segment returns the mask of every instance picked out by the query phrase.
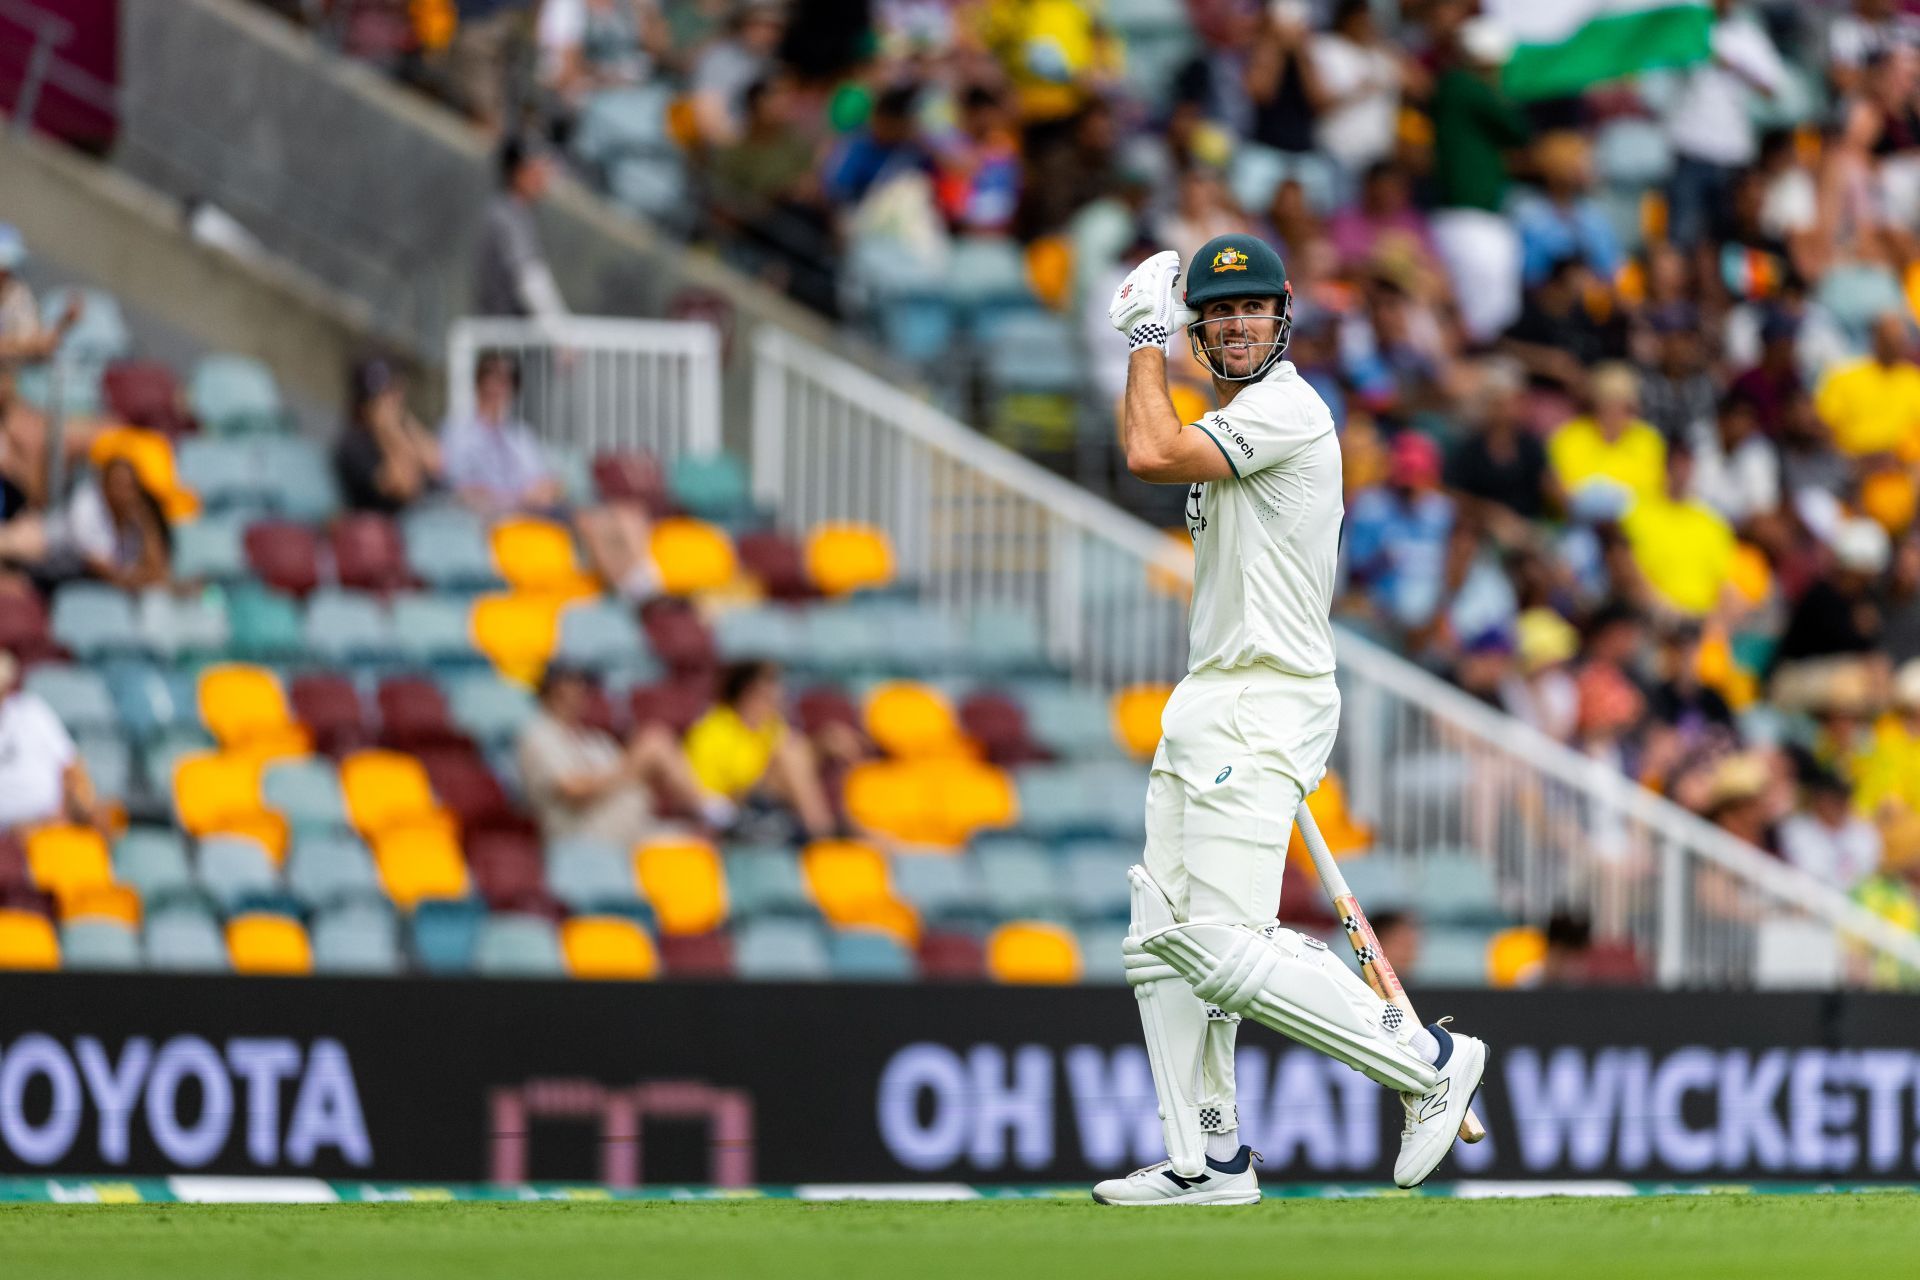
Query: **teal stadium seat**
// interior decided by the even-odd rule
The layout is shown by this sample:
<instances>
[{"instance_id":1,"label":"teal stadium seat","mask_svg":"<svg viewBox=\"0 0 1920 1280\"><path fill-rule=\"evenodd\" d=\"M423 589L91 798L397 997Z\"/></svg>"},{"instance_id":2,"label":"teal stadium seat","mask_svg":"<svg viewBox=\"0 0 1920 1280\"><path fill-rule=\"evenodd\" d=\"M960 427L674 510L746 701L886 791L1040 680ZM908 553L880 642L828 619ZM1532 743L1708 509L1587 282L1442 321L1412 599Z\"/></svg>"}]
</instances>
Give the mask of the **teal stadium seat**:
<instances>
[{"instance_id":1,"label":"teal stadium seat","mask_svg":"<svg viewBox=\"0 0 1920 1280\"><path fill-rule=\"evenodd\" d=\"M785 915L817 920L818 913L804 886L799 862L793 851L781 845L731 846L725 850L725 872L730 910L735 919L744 920L773 915Z\"/></svg>"},{"instance_id":2,"label":"teal stadium seat","mask_svg":"<svg viewBox=\"0 0 1920 1280\"><path fill-rule=\"evenodd\" d=\"M344 833L326 834L300 833L295 839L288 857L287 882L293 893L306 902L324 910L358 902L386 902L385 893L370 854L360 839Z\"/></svg>"},{"instance_id":3,"label":"teal stadium seat","mask_svg":"<svg viewBox=\"0 0 1920 1280\"><path fill-rule=\"evenodd\" d=\"M578 838L558 840L547 847L546 856L548 886L554 895L578 914L618 914L631 916L645 910L635 882L631 855L609 843Z\"/></svg>"},{"instance_id":4,"label":"teal stadium seat","mask_svg":"<svg viewBox=\"0 0 1920 1280\"><path fill-rule=\"evenodd\" d=\"M431 899L420 902L414 910L411 926L413 952L421 967L429 973L440 975L458 975L472 972L480 925L486 914L485 905L473 900Z\"/></svg>"},{"instance_id":5,"label":"teal stadium seat","mask_svg":"<svg viewBox=\"0 0 1920 1280\"><path fill-rule=\"evenodd\" d=\"M646 652L646 645L630 608L617 599L598 599L577 604L565 610L561 618L556 658L566 662L598 669L632 664L636 657Z\"/></svg>"},{"instance_id":6,"label":"teal stadium seat","mask_svg":"<svg viewBox=\"0 0 1920 1280\"><path fill-rule=\"evenodd\" d=\"M475 953L475 971L485 976L504 977L554 978L565 976L565 965L556 931L552 923L543 917L514 913L501 913L487 916L480 925Z\"/></svg>"},{"instance_id":7,"label":"teal stadium seat","mask_svg":"<svg viewBox=\"0 0 1920 1280\"><path fill-rule=\"evenodd\" d=\"M244 900L278 893L282 888L279 874L268 852L256 842L245 837L216 836L201 840L197 855L197 881L225 912L234 912Z\"/></svg>"},{"instance_id":8,"label":"teal stadium seat","mask_svg":"<svg viewBox=\"0 0 1920 1280\"><path fill-rule=\"evenodd\" d=\"M987 905L994 915L1003 920L1028 918L1063 919L1067 916L1052 861L1045 849L1034 841L1013 837L988 837L975 841L974 850Z\"/></svg>"},{"instance_id":9,"label":"teal stadium seat","mask_svg":"<svg viewBox=\"0 0 1920 1280\"><path fill-rule=\"evenodd\" d=\"M436 588L490 589L499 585L485 526L479 517L461 508L437 507L411 512L403 518L402 531L409 563L420 578Z\"/></svg>"},{"instance_id":10,"label":"teal stadium seat","mask_svg":"<svg viewBox=\"0 0 1920 1280\"><path fill-rule=\"evenodd\" d=\"M397 924L390 910L363 904L354 905L320 913L314 921L310 931L315 973L381 976L399 974L405 969L398 941Z\"/></svg>"},{"instance_id":11,"label":"teal stadium seat","mask_svg":"<svg viewBox=\"0 0 1920 1280\"><path fill-rule=\"evenodd\" d=\"M923 674L951 671L966 666L968 657L968 639L964 628L949 614L919 603L902 601L882 614L886 639L898 668L912 673Z\"/></svg>"},{"instance_id":12,"label":"teal stadium seat","mask_svg":"<svg viewBox=\"0 0 1920 1280\"><path fill-rule=\"evenodd\" d=\"M831 976L831 964L822 927L814 922L788 917L771 916L742 922L734 931L735 971L741 978L759 980L822 980Z\"/></svg>"},{"instance_id":13,"label":"teal stadium seat","mask_svg":"<svg viewBox=\"0 0 1920 1280\"><path fill-rule=\"evenodd\" d=\"M284 815L296 832L332 833L346 830L350 824L336 769L331 762L323 758L279 760L268 766L263 773L262 794L268 806Z\"/></svg>"},{"instance_id":14,"label":"teal stadium seat","mask_svg":"<svg viewBox=\"0 0 1920 1280\"><path fill-rule=\"evenodd\" d=\"M1095 923L1082 923L1075 931L1083 962L1083 981L1092 984L1123 984L1126 980L1121 948L1128 929L1126 921L1106 921Z\"/></svg>"},{"instance_id":15,"label":"teal stadium seat","mask_svg":"<svg viewBox=\"0 0 1920 1280\"><path fill-rule=\"evenodd\" d=\"M250 573L244 550L244 533L255 514L249 511L209 511L191 522L177 526L174 532L173 572L182 581L202 580L229 583L245 579Z\"/></svg>"},{"instance_id":16,"label":"teal stadium seat","mask_svg":"<svg viewBox=\"0 0 1920 1280\"><path fill-rule=\"evenodd\" d=\"M231 629L224 596L215 590L178 595L166 588L150 588L140 594L137 609L140 630L152 652L177 661L192 658L211 658L223 655L231 643Z\"/></svg>"},{"instance_id":17,"label":"teal stadium seat","mask_svg":"<svg viewBox=\"0 0 1920 1280\"><path fill-rule=\"evenodd\" d=\"M912 854L895 855L890 861L894 891L915 909L929 926L980 925L988 919L986 898L980 882L980 867L974 855L964 852L956 855Z\"/></svg>"},{"instance_id":18,"label":"teal stadium seat","mask_svg":"<svg viewBox=\"0 0 1920 1280\"><path fill-rule=\"evenodd\" d=\"M1130 914L1131 906L1127 870L1144 856L1139 846L1108 841L1077 840L1069 843L1059 852L1064 888L1075 918L1085 923L1124 921Z\"/></svg>"},{"instance_id":19,"label":"teal stadium seat","mask_svg":"<svg viewBox=\"0 0 1920 1280\"><path fill-rule=\"evenodd\" d=\"M117 802L127 800L132 793L133 775L131 750L124 738L116 732L104 733L93 731L75 735L77 748L99 799Z\"/></svg>"},{"instance_id":20,"label":"teal stadium seat","mask_svg":"<svg viewBox=\"0 0 1920 1280\"><path fill-rule=\"evenodd\" d=\"M1342 859L1339 864L1342 873L1356 898L1370 915L1390 910L1404 910L1421 903L1422 881L1419 864L1386 851L1375 851L1363 857Z\"/></svg>"},{"instance_id":21,"label":"teal stadium seat","mask_svg":"<svg viewBox=\"0 0 1920 1280\"><path fill-rule=\"evenodd\" d=\"M324 447L319 441L303 436L288 436L261 440L258 445L269 505L281 516L295 521L318 522L340 511L341 504L334 478L334 469Z\"/></svg>"},{"instance_id":22,"label":"teal stadium seat","mask_svg":"<svg viewBox=\"0 0 1920 1280\"><path fill-rule=\"evenodd\" d=\"M1426 920L1438 923L1493 925L1504 922L1496 882L1488 861L1469 851L1429 854L1421 863L1417 901L1420 914Z\"/></svg>"},{"instance_id":23,"label":"teal stadium seat","mask_svg":"<svg viewBox=\"0 0 1920 1280\"><path fill-rule=\"evenodd\" d=\"M104 669L106 683L123 729L135 740L146 742L170 730L190 727L198 724L197 694L190 674L173 670L163 671L144 661L124 659L109 663Z\"/></svg>"},{"instance_id":24,"label":"teal stadium seat","mask_svg":"<svg viewBox=\"0 0 1920 1280\"><path fill-rule=\"evenodd\" d=\"M297 660L305 655L305 639L299 607L293 600L253 584L245 584L230 592L226 600L230 655L247 661L269 663Z\"/></svg>"},{"instance_id":25,"label":"teal stadium seat","mask_svg":"<svg viewBox=\"0 0 1920 1280\"><path fill-rule=\"evenodd\" d=\"M1015 777L1020 803L1020 829L1028 834L1056 839L1097 834L1128 840L1144 834L1144 814L1147 770L1137 764L1116 761L1029 765L1016 770Z\"/></svg>"},{"instance_id":26,"label":"teal stadium seat","mask_svg":"<svg viewBox=\"0 0 1920 1280\"><path fill-rule=\"evenodd\" d=\"M674 501L696 517L713 522L730 523L751 516L753 509L746 470L738 459L729 454L717 453L703 457L688 455L675 459L668 469L668 491Z\"/></svg>"},{"instance_id":27,"label":"teal stadium seat","mask_svg":"<svg viewBox=\"0 0 1920 1280\"><path fill-rule=\"evenodd\" d=\"M132 598L124 592L103 584L80 581L66 584L55 594L50 622L52 635L64 647L83 661L95 662L113 655L141 653L147 648L137 625Z\"/></svg>"},{"instance_id":28,"label":"teal stadium seat","mask_svg":"<svg viewBox=\"0 0 1920 1280\"><path fill-rule=\"evenodd\" d=\"M537 706L533 694L524 687L507 681L487 670L453 676L442 683L456 725L485 747L500 746L512 743L526 723L536 714Z\"/></svg>"},{"instance_id":29,"label":"teal stadium seat","mask_svg":"<svg viewBox=\"0 0 1920 1280\"><path fill-rule=\"evenodd\" d=\"M29 671L24 680L25 690L42 698L71 733L78 735L90 733L113 734L120 730L119 717L106 682L99 673L87 668L61 664L42 664Z\"/></svg>"},{"instance_id":30,"label":"teal stadium seat","mask_svg":"<svg viewBox=\"0 0 1920 1280\"><path fill-rule=\"evenodd\" d=\"M837 980L875 982L905 982L916 977L916 966L913 958L895 938L885 933L862 929L847 929L830 932L827 942L828 958L832 976Z\"/></svg>"},{"instance_id":31,"label":"teal stadium seat","mask_svg":"<svg viewBox=\"0 0 1920 1280\"><path fill-rule=\"evenodd\" d=\"M1013 687L1013 697L1024 709L1032 738L1062 759L1113 759L1121 753L1113 732L1111 707L1106 696L1097 690L1060 681L1023 682Z\"/></svg>"},{"instance_id":32,"label":"teal stadium seat","mask_svg":"<svg viewBox=\"0 0 1920 1280\"><path fill-rule=\"evenodd\" d=\"M266 474L261 453L253 441L205 437L185 439L176 448L176 467L179 481L198 495L206 512L220 512L238 509L257 511L267 506L273 483Z\"/></svg>"},{"instance_id":33,"label":"teal stadium seat","mask_svg":"<svg viewBox=\"0 0 1920 1280\"><path fill-rule=\"evenodd\" d=\"M61 343L60 358L102 366L129 356L132 351L131 335L118 300L111 294L98 289L64 286L51 289L41 298L42 321L50 325L58 322L73 296L79 295L83 303L83 313Z\"/></svg>"},{"instance_id":34,"label":"teal stadium seat","mask_svg":"<svg viewBox=\"0 0 1920 1280\"><path fill-rule=\"evenodd\" d=\"M727 610L713 619L712 626L718 651L726 658L761 657L784 664L798 663L804 665L808 652L808 627L805 612L773 605L754 605Z\"/></svg>"},{"instance_id":35,"label":"teal stadium seat","mask_svg":"<svg viewBox=\"0 0 1920 1280\"><path fill-rule=\"evenodd\" d=\"M1477 987L1487 985L1487 953L1493 934L1492 930L1436 925L1423 929L1416 973L1407 977L1407 981L1422 987Z\"/></svg>"},{"instance_id":36,"label":"teal stadium seat","mask_svg":"<svg viewBox=\"0 0 1920 1280\"><path fill-rule=\"evenodd\" d=\"M272 372L260 360L228 354L205 357L195 365L188 382L187 399L203 430L215 436L228 436L276 433L291 426Z\"/></svg>"},{"instance_id":37,"label":"teal stadium seat","mask_svg":"<svg viewBox=\"0 0 1920 1280\"><path fill-rule=\"evenodd\" d=\"M63 923L59 930L62 967L69 970L98 971L138 970L141 966L139 937L133 929L117 921L97 918L84 918Z\"/></svg>"},{"instance_id":38,"label":"teal stadium seat","mask_svg":"<svg viewBox=\"0 0 1920 1280\"><path fill-rule=\"evenodd\" d=\"M147 914L144 930L144 955L146 969L167 972L225 972L231 967L223 936L212 914L196 907L185 905Z\"/></svg>"},{"instance_id":39,"label":"teal stadium seat","mask_svg":"<svg viewBox=\"0 0 1920 1280\"><path fill-rule=\"evenodd\" d=\"M120 836L113 846L112 862L115 879L136 890L150 909L156 901L194 892L194 881L183 837L177 832L168 828L133 827Z\"/></svg>"},{"instance_id":40,"label":"teal stadium seat","mask_svg":"<svg viewBox=\"0 0 1920 1280\"><path fill-rule=\"evenodd\" d=\"M967 620L967 649L969 665L984 672L1022 672L1042 669L1046 664L1045 646L1038 616L1031 610L992 606L986 606L971 613Z\"/></svg>"},{"instance_id":41,"label":"teal stadium seat","mask_svg":"<svg viewBox=\"0 0 1920 1280\"><path fill-rule=\"evenodd\" d=\"M314 656L334 666L382 662L395 658L401 649L387 607L374 595L335 588L320 588L308 598L303 626L307 647Z\"/></svg>"},{"instance_id":42,"label":"teal stadium seat","mask_svg":"<svg viewBox=\"0 0 1920 1280\"><path fill-rule=\"evenodd\" d=\"M469 622L469 605L463 598L423 594L408 594L394 597L391 607L393 633L402 656L415 664L437 666L478 663L479 655L473 644Z\"/></svg>"}]
</instances>

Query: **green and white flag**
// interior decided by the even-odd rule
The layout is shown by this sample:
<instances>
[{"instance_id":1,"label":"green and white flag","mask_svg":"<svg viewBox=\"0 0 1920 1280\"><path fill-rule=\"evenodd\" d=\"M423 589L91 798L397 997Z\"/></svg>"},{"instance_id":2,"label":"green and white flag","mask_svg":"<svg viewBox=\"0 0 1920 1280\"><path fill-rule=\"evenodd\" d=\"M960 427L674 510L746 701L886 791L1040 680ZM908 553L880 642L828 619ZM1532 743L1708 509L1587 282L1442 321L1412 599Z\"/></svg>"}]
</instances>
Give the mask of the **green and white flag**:
<instances>
[{"instance_id":1,"label":"green and white flag","mask_svg":"<svg viewBox=\"0 0 1920 1280\"><path fill-rule=\"evenodd\" d=\"M1483 9L1515 41L1512 54L1503 71L1503 87L1516 99L1536 99L1578 93L1591 85L1654 69L1688 66L1708 59L1713 10L1708 4L1673 0L1484 0Z\"/></svg>"}]
</instances>

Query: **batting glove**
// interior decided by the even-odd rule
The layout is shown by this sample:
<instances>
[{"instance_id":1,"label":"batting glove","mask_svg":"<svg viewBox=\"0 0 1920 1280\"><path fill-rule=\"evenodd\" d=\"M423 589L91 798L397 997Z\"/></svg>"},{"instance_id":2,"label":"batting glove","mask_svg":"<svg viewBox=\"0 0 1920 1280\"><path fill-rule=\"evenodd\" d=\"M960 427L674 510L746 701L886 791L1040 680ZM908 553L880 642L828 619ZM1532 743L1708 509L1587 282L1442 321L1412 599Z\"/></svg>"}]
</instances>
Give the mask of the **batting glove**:
<instances>
[{"instance_id":1,"label":"batting glove","mask_svg":"<svg viewBox=\"0 0 1920 1280\"><path fill-rule=\"evenodd\" d=\"M1130 351L1150 346L1167 347L1181 306L1178 290L1181 273L1179 254L1171 249L1152 256L1135 268L1116 291L1109 308L1109 319L1115 329L1127 335Z\"/></svg>"}]
</instances>

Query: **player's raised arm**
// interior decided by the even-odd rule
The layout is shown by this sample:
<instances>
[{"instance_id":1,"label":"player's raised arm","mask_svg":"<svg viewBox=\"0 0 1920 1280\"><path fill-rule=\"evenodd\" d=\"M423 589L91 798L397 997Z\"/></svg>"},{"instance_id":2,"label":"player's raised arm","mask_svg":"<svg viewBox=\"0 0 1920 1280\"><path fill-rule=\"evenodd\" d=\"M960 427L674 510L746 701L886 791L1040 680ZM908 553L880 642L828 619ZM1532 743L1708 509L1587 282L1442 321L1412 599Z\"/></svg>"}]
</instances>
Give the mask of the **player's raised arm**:
<instances>
[{"instance_id":1,"label":"player's raised arm","mask_svg":"<svg viewBox=\"0 0 1920 1280\"><path fill-rule=\"evenodd\" d=\"M1127 335L1131 350L1120 437L1129 473L1151 483L1183 484L1221 479L1233 474L1231 463L1211 436L1182 422L1174 407L1167 381L1167 343L1181 320L1179 255L1170 250L1155 254L1134 270L1116 291L1108 313L1114 328Z\"/></svg>"}]
</instances>

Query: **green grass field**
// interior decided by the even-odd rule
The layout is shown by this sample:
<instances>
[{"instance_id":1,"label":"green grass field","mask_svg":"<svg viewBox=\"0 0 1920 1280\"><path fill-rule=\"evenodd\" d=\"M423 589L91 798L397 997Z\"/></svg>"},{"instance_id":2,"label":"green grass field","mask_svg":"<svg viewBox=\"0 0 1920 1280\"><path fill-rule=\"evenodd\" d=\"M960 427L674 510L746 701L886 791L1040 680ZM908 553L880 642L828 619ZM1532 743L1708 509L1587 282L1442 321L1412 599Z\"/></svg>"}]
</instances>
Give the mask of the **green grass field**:
<instances>
[{"instance_id":1,"label":"green grass field","mask_svg":"<svg viewBox=\"0 0 1920 1280\"><path fill-rule=\"evenodd\" d=\"M1050 1280L1239 1275L1451 1278L1796 1277L1912 1276L1920 1265L1920 1199L1890 1195L1676 1196L1627 1199L1270 1201L1254 1209L1130 1212L1070 1201L873 1204L799 1202L262 1206L0 1206L0 1274L11 1280L369 1280L479 1280L483 1277L634 1277L889 1280L1029 1276Z\"/></svg>"}]
</instances>

